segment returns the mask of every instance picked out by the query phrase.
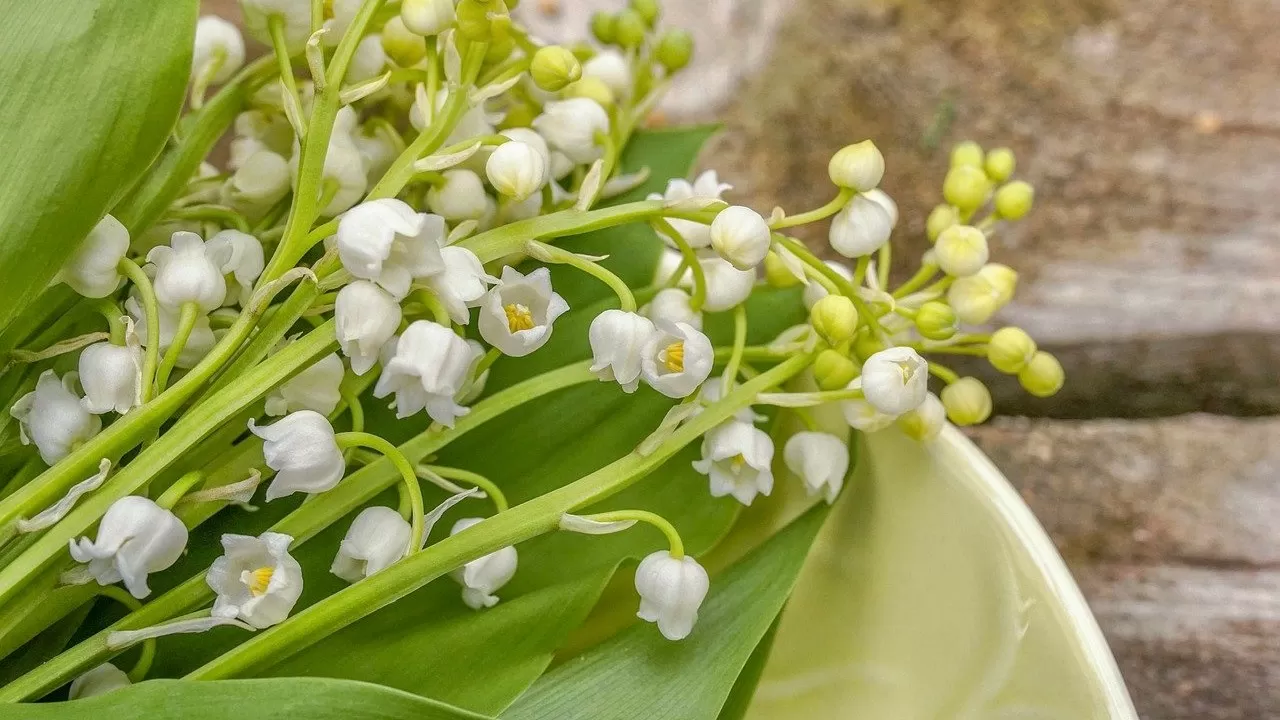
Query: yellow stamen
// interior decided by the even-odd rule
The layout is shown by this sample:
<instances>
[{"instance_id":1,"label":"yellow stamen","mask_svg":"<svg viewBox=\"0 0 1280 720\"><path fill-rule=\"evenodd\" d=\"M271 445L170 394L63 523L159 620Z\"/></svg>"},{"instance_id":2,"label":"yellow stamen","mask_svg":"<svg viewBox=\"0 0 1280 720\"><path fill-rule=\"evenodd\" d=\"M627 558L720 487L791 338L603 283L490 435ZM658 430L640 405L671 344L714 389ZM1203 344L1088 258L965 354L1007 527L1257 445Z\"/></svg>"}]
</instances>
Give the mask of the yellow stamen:
<instances>
[{"instance_id":1,"label":"yellow stamen","mask_svg":"<svg viewBox=\"0 0 1280 720\"><path fill-rule=\"evenodd\" d=\"M519 331L532 329L535 324L531 313L528 307L521 304L512 303L504 306L505 311L510 331L514 333Z\"/></svg>"},{"instance_id":2,"label":"yellow stamen","mask_svg":"<svg viewBox=\"0 0 1280 720\"><path fill-rule=\"evenodd\" d=\"M254 597L264 595L267 591L268 587L274 573L274 568L268 566L264 566L251 571L247 572L248 578L246 579L250 591Z\"/></svg>"},{"instance_id":3,"label":"yellow stamen","mask_svg":"<svg viewBox=\"0 0 1280 720\"><path fill-rule=\"evenodd\" d=\"M743 454L740 453L729 460L731 468L734 473L740 473L747 462Z\"/></svg>"},{"instance_id":4,"label":"yellow stamen","mask_svg":"<svg viewBox=\"0 0 1280 720\"><path fill-rule=\"evenodd\" d=\"M670 372L675 373L683 372L684 368L684 341L678 341L667 346L659 358Z\"/></svg>"}]
</instances>

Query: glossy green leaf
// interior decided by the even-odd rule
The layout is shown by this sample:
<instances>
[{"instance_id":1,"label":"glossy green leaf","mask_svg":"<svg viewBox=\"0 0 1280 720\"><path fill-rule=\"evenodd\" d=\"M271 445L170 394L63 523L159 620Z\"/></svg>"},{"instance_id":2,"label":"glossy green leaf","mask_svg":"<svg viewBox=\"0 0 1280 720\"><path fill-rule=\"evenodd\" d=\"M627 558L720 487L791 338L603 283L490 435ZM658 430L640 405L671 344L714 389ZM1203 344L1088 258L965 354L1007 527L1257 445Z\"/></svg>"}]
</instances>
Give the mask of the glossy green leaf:
<instances>
[{"instance_id":1,"label":"glossy green leaf","mask_svg":"<svg viewBox=\"0 0 1280 720\"><path fill-rule=\"evenodd\" d=\"M502 716L503 720L531 720L573 718L632 720L636 718L683 720L716 719L746 664L774 621L791 590L812 541L827 515L825 506L811 510L723 574L713 578L711 591L701 610L693 635L680 642L668 642L649 624L634 625L608 641L565 663L542 678Z\"/></svg>"},{"instance_id":2,"label":"glossy green leaf","mask_svg":"<svg viewBox=\"0 0 1280 720\"><path fill-rule=\"evenodd\" d=\"M772 648L779 622L776 618L764 637L757 646L743 668L721 710L717 720L742 720L746 713L754 696Z\"/></svg>"},{"instance_id":3,"label":"glossy green leaf","mask_svg":"<svg viewBox=\"0 0 1280 720\"><path fill-rule=\"evenodd\" d=\"M151 681L98 696L72 702L8 706L3 714L6 720L155 720L162 718L189 720L235 720L246 718L259 720L484 720L481 716L412 694L362 682L311 678L199 682L166 680Z\"/></svg>"},{"instance_id":4,"label":"glossy green leaf","mask_svg":"<svg viewBox=\"0 0 1280 720\"><path fill-rule=\"evenodd\" d=\"M3 0L0 9L0 85L5 95L0 107L0 228L0 267L4 267L4 282L0 284L0 328L4 328L42 291L98 220L126 193L161 150L179 112L187 79L198 3L194 0L77 0L73 2L32 2L28 0Z\"/></svg>"}]
</instances>

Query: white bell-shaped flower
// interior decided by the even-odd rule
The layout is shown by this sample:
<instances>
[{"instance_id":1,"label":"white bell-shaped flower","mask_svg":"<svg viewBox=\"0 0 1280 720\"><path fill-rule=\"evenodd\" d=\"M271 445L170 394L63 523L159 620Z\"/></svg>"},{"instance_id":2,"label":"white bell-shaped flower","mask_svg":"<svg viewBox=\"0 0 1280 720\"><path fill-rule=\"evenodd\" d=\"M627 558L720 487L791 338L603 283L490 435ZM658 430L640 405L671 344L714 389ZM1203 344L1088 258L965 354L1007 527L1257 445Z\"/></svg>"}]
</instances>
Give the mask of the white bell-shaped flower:
<instances>
[{"instance_id":1,"label":"white bell-shaped flower","mask_svg":"<svg viewBox=\"0 0 1280 720\"><path fill-rule=\"evenodd\" d=\"M815 282L810 282L804 289L802 297L803 302L807 310L811 310L816 303L830 293L819 283ZM823 263L847 280L852 281L854 274L852 270L842 263L828 260Z\"/></svg>"},{"instance_id":2,"label":"white bell-shaped flower","mask_svg":"<svg viewBox=\"0 0 1280 720\"><path fill-rule=\"evenodd\" d=\"M679 323L685 323L696 329L701 330L702 326L702 313L692 310L691 303L691 296L685 290L678 288L665 288L657 293L650 302L645 311L648 317L656 323L663 322L672 324Z\"/></svg>"},{"instance_id":3,"label":"white bell-shaped flower","mask_svg":"<svg viewBox=\"0 0 1280 720\"><path fill-rule=\"evenodd\" d=\"M487 210L487 198L482 181L476 173L465 169L454 169L443 172L443 182L430 188L426 197L427 203L431 210L451 222L480 219Z\"/></svg>"},{"instance_id":4,"label":"white bell-shaped flower","mask_svg":"<svg viewBox=\"0 0 1280 720\"><path fill-rule=\"evenodd\" d=\"M116 345L108 341L93 344L83 349L78 361L79 378L85 394L81 401L82 407L94 414L113 412L123 414L141 403L142 351L135 332L127 332L127 345Z\"/></svg>"},{"instance_id":5,"label":"white bell-shaped flower","mask_svg":"<svg viewBox=\"0 0 1280 720\"><path fill-rule=\"evenodd\" d=\"M336 486L345 473L345 461L336 441L332 424L322 415L314 411L302 410L287 415L272 425L259 427L250 419L249 430L264 441L263 452L266 465L277 473L266 493L267 501L299 492L312 494L327 491Z\"/></svg>"},{"instance_id":6,"label":"white bell-shaped flower","mask_svg":"<svg viewBox=\"0 0 1280 720\"><path fill-rule=\"evenodd\" d=\"M326 416L332 413L340 401L340 385L345 373L345 368L338 354L330 354L323 357L271 391L266 398L265 409L268 415L277 416L301 410L311 410Z\"/></svg>"},{"instance_id":7,"label":"white bell-shaped flower","mask_svg":"<svg viewBox=\"0 0 1280 720\"><path fill-rule=\"evenodd\" d=\"M95 226L60 271L58 278L83 297L98 298L109 296L120 285L121 276L118 267L120 262L127 254L130 242L128 230L113 216L105 215Z\"/></svg>"},{"instance_id":8,"label":"white bell-shaped flower","mask_svg":"<svg viewBox=\"0 0 1280 720\"><path fill-rule=\"evenodd\" d=\"M549 270L544 267L537 268L526 276L510 266L505 266L499 283L488 291L480 306L478 328L484 340L507 356L521 357L534 352L549 340L555 320L570 308L561 296L553 292Z\"/></svg>"},{"instance_id":9,"label":"white bell-shaped flower","mask_svg":"<svg viewBox=\"0 0 1280 720\"><path fill-rule=\"evenodd\" d=\"M810 431L795 433L788 441L784 449L784 460L788 469L801 479L810 495L821 493L829 504L833 502L843 486L849 467L850 459L848 447L845 441L829 433Z\"/></svg>"},{"instance_id":10,"label":"white bell-shaped flower","mask_svg":"<svg viewBox=\"0 0 1280 720\"><path fill-rule=\"evenodd\" d=\"M878 204L886 212L889 217L891 227L895 229L899 218L899 211L896 202L885 192L881 189L875 188L860 195Z\"/></svg>"},{"instance_id":11,"label":"white bell-shaped flower","mask_svg":"<svg viewBox=\"0 0 1280 720\"><path fill-rule=\"evenodd\" d=\"M702 460L694 461L693 466L699 473L709 476L710 494L714 497L732 496L744 505L750 505L758 494L769 495L773 487L772 463L774 448L772 440L767 433L748 422L732 419L714 428L704 436L702 446Z\"/></svg>"},{"instance_id":12,"label":"white bell-shaped flower","mask_svg":"<svg viewBox=\"0 0 1280 720\"><path fill-rule=\"evenodd\" d=\"M499 280L487 274L477 256L469 249L453 246L440 248L444 270L425 279L424 283L443 304L452 321L461 325L469 325L470 317L469 309L480 305L491 284Z\"/></svg>"},{"instance_id":13,"label":"white bell-shaped flower","mask_svg":"<svg viewBox=\"0 0 1280 720\"><path fill-rule=\"evenodd\" d=\"M177 312L187 303L195 303L205 314L222 306L227 294L226 282L219 264L207 244L195 233L181 231L173 233L170 246L158 246L149 251L146 259L154 266L155 274L153 284L156 297L162 308Z\"/></svg>"},{"instance_id":14,"label":"white bell-shaped flower","mask_svg":"<svg viewBox=\"0 0 1280 720\"><path fill-rule=\"evenodd\" d=\"M855 258L867 255L877 251L889 240L893 227L893 219L884 205L865 195L858 195L832 219L829 234L829 240L833 249L844 257Z\"/></svg>"},{"instance_id":15,"label":"white bell-shaped flower","mask_svg":"<svg viewBox=\"0 0 1280 720\"><path fill-rule=\"evenodd\" d=\"M217 595L211 613L212 617L238 619L259 630L284 622L303 591L302 567L288 552L292 536L267 531L258 537L230 534L224 534L220 539L225 553L215 560L206 574L206 582Z\"/></svg>"},{"instance_id":16,"label":"white bell-shaped flower","mask_svg":"<svg viewBox=\"0 0 1280 720\"><path fill-rule=\"evenodd\" d=\"M374 390L374 397L383 398L394 393L397 417L408 417L424 409L434 421L452 428L456 418L466 414L468 409L460 406L456 399L465 388L473 366L478 357L476 348L447 327L429 321L415 321L395 340L385 345L383 370Z\"/></svg>"},{"instance_id":17,"label":"white bell-shaped flower","mask_svg":"<svg viewBox=\"0 0 1280 720\"><path fill-rule=\"evenodd\" d=\"M640 314L611 308L596 316L589 327L589 339L594 361L589 370L603 381L619 383L625 392L634 392L640 381L642 365L641 357L646 342L655 329L653 322Z\"/></svg>"},{"instance_id":18,"label":"white bell-shaped flower","mask_svg":"<svg viewBox=\"0 0 1280 720\"><path fill-rule=\"evenodd\" d=\"M947 292L947 302L952 308L958 320L963 323L978 325L987 323L1004 304L1000 291L981 270L978 274L956 278Z\"/></svg>"},{"instance_id":19,"label":"white bell-shaped flower","mask_svg":"<svg viewBox=\"0 0 1280 720\"><path fill-rule=\"evenodd\" d=\"M210 80L215 84L221 84L230 79L243 65L245 57L245 49L243 39L239 30L235 25L217 16L207 15L199 18L196 25L190 75L193 79L204 72L212 63L216 63L216 68Z\"/></svg>"},{"instance_id":20,"label":"white bell-shaped flower","mask_svg":"<svg viewBox=\"0 0 1280 720\"><path fill-rule=\"evenodd\" d=\"M400 17L406 28L414 34L429 37L440 34L451 27L456 19L455 0L404 0L401 5Z\"/></svg>"},{"instance_id":21,"label":"white bell-shaped flower","mask_svg":"<svg viewBox=\"0 0 1280 720\"><path fill-rule=\"evenodd\" d=\"M197 318L194 326L178 356L177 367L185 369L193 367L216 345L217 340L210 323L208 316L202 315ZM180 318L179 312L167 309L162 306L159 310L159 343L162 354L172 343L177 332ZM146 328L146 316L145 309L136 297L130 296L125 302L125 308L138 328ZM145 348L150 340L144 331L139 333L140 341Z\"/></svg>"},{"instance_id":22,"label":"white bell-shaped flower","mask_svg":"<svg viewBox=\"0 0 1280 720\"><path fill-rule=\"evenodd\" d=\"M404 557L412 535L411 524L393 509L381 506L373 506L364 509L356 517L343 539L331 568L332 573L342 579L353 583L380 571Z\"/></svg>"},{"instance_id":23,"label":"white bell-shaped flower","mask_svg":"<svg viewBox=\"0 0 1280 720\"><path fill-rule=\"evenodd\" d=\"M226 281L227 296L223 303L228 305L238 303L242 306L246 306L251 298L254 285L265 268L264 252L261 243L255 236L233 229L229 229L218 232L206 244L208 255L216 261Z\"/></svg>"},{"instance_id":24,"label":"white bell-shaped flower","mask_svg":"<svg viewBox=\"0 0 1280 720\"><path fill-rule=\"evenodd\" d=\"M686 638L692 631L697 619L699 609L709 590L709 576L705 569L688 555L676 560L666 549L647 555L638 565L635 578L635 588L640 597L640 604L637 616L644 621L656 623L661 634L669 640L676 641Z\"/></svg>"},{"instance_id":25,"label":"white bell-shaped flower","mask_svg":"<svg viewBox=\"0 0 1280 720\"><path fill-rule=\"evenodd\" d=\"M244 159L223 188L223 202L253 214L260 213L283 198L289 192L291 184L289 162L282 156L268 149L262 148L255 151Z\"/></svg>"},{"instance_id":26,"label":"white bell-shaped flower","mask_svg":"<svg viewBox=\"0 0 1280 720\"><path fill-rule=\"evenodd\" d=\"M130 686L132 683L127 674L111 663L104 663L88 671L74 679L70 685L68 696L68 700L78 700L105 694L109 692Z\"/></svg>"},{"instance_id":27,"label":"white bell-shaped flower","mask_svg":"<svg viewBox=\"0 0 1280 720\"><path fill-rule=\"evenodd\" d=\"M551 151L545 139L533 129L521 127L516 127L502 130L499 134L512 140L529 146L536 150L544 160L548 176L551 171Z\"/></svg>"},{"instance_id":28,"label":"white bell-shaped flower","mask_svg":"<svg viewBox=\"0 0 1280 720\"><path fill-rule=\"evenodd\" d=\"M452 572L451 576L463 586L462 599L467 606L473 609L492 608L500 599L494 594L505 585L516 573L518 562L518 555L515 547L507 546L468 563ZM451 535L455 535L482 521L482 518L465 518L457 521L451 530Z\"/></svg>"},{"instance_id":29,"label":"white bell-shaped flower","mask_svg":"<svg viewBox=\"0 0 1280 720\"><path fill-rule=\"evenodd\" d=\"M95 542L86 537L70 541L70 553L75 562L87 564L72 573L73 582L93 580L105 587L122 581L130 594L139 600L151 594L147 582L147 574L165 570L181 557L188 540L188 529L171 511L158 505L148 497L126 496L115 501L101 518Z\"/></svg>"},{"instance_id":30,"label":"white bell-shaped flower","mask_svg":"<svg viewBox=\"0 0 1280 720\"><path fill-rule=\"evenodd\" d=\"M272 42L269 26L269 18L276 15L281 19L286 47L291 55L301 54L311 33L311 0L241 0L240 5L246 29L250 35L265 45L270 46Z\"/></svg>"},{"instance_id":31,"label":"white bell-shaped flower","mask_svg":"<svg viewBox=\"0 0 1280 720\"><path fill-rule=\"evenodd\" d=\"M744 301L750 296L757 278L754 270L740 270L726 260L717 256L704 258L699 261L703 269L706 285L706 294L703 310L709 312L721 312L731 309Z\"/></svg>"},{"instance_id":32,"label":"white bell-shaped flower","mask_svg":"<svg viewBox=\"0 0 1280 720\"><path fill-rule=\"evenodd\" d=\"M533 120L533 128L544 137L550 146L564 155L576 164L588 164L602 156L602 149L596 140L596 132L608 133L610 125L608 116L604 109L593 100L585 98L574 98L566 100L546 102L541 114Z\"/></svg>"},{"instance_id":33,"label":"white bell-shaped flower","mask_svg":"<svg viewBox=\"0 0 1280 720\"><path fill-rule=\"evenodd\" d=\"M897 416L915 409L923 403L928 393L928 378L929 374L927 362L913 349L901 346L888 348L874 354L864 363L861 378L861 386L866 400L882 413Z\"/></svg>"},{"instance_id":34,"label":"white bell-shaped flower","mask_svg":"<svg viewBox=\"0 0 1280 720\"><path fill-rule=\"evenodd\" d=\"M690 395L709 377L714 361L714 352L710 340L699 330L685 323L657 323L654 332L650 333L641 350L641 376L647 384L662 394L675 399L681 399Z\"/></svg>"},{"instance_id":35,"label":"white bell-shaped flower","mask_svg":"<svg viewBox=\"0 0 1280 720\"><path fill-rule=\"evenodd\" d=\"M898 416L882 412L869 402L863 399L852 399L839 402L841 411L847 423L851 428L864 432L875 432L885 429L894 423ZM861 379L856 379L847 387L852 388L861 387Z\"/></svg>"},{"instance_id":36,"label":"white bell-shaped flower","mask_svg":"<svg viewBox=\"0 0 1280 720\"><path fill-rule=\"evenodd\" d=\"M67 373L60 380L53 370L46 370L40 375L34 390L19 398L10 409L10 415L19 421L20 439L23 445L34 444L42 460L51 466L69 454L74 447L90 439L101 430L101 420L85 408L75 390L77 380L76 373Z\"/></svg>"},{"instance_id":37,"label":"white bell-shaped flower","mask_svg":"<svg viewBox=\"0 0 1280 720\"><path fill-rule=\"evenodd\" d=\"M733 186L719 181L716 171L708 170L699 175L692 184L682 178L670 180L663 194L650 194L647 199L652 200L663 200L669 203L695 198L720 200L724 191L731 190ZM667 221L687 244L695 249L707 247L711 242L710 225L676 218L672 218ZM663 237L670 243L671 239ZM680 257L676 255L677 263Z\"/></svg>"},{"instance_id":38,"label":"white bell-shaped flower","mask_svg":"<svg viewBox=\"0 0 1280 720\"><path fill-rule=\"evenodd\" d=\"M771 243L771 232L765 219L750 208L742 206L731 206L721 211L713 221L710 227L711 245L720 256L740 271L751 271L763 261L769 250Z\"/></svg>"},{"instance_id":39,"label":"white bell-shaped flower","mask_svg":"<svg viewBox=\"0 0 1280 720\"><path fill-rule=\"evenodd\" d=\"M414 279L427 277L445 269L439 248L446 231L444 219L439 216L416 212L403 201L388 198L365 202L346 213L339 222L336 241L338 253L344 267L355 277L376 282L398 300L406 296Z\"/></svg>"},{"instance_id":40,"label":"white bell-shaped flower","mask_svg":"<svg viewBox=\"0 0 1280 720\"><path fill-rule=\"evenodd\" d=\"M535 147L519 141L509 141L497 147L490 155L486 163L486 174L490 183L498 192L519 202L528 198L545 184L548 172L547 156Z\"/></svg>"},{"instance_id":41,"label":"white bell-shaped flower","mask_svg":"<svg viewBox=\"0 0 1280 720\"><path fill-rule=\"evenodd\" d=\"M378 360L381 347L393 337L402 319L402 310L395 298L374 283L363 280L357 280L342 288L335 298L335 335L343 352L349 359L352 370L358 376L367 373Z\"/></svg>"},{"instance_id":42,"label":"white bell-shaped flower","mask_svg":"<svg viewBox=\"0 0 1280 720\"><path fill-rule=\"evenodd\" d=\"M374 78L381 74L388 62L388 57L382 46L381 36L375 34L367 36L360 41L353 56L344 81L350 84L357 84Z\"/></svg>"},{"instance_id":43,"label":"white bell-shaped flower","mask_svg":"<svg viewBox=\"0 0 1280 720\"><path fill-rule=\"evenodd\" d=\"M946 408L938 396L932 393L928 393L924 401L920 406L898 418L897 422L900 428L910 437L917 440L927 440L938 436L946 423L947 417Z\"/></svg>"}]
</instances>

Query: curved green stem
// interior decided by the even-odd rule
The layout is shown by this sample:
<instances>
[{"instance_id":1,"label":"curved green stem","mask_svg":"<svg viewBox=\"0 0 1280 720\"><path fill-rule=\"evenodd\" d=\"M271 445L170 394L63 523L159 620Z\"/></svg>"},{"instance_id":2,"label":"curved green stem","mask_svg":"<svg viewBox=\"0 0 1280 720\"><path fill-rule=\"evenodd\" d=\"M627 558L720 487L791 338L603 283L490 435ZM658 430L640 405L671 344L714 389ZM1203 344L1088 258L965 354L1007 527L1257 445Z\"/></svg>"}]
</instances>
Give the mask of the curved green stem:
<instances>
[{"instance_id":1,"label":"curved green stem","mask_svg":"<svg viewBox=\"0 0 1280 720\"><path fill-rule=\"evenodd\" d=\"M892 292L893 298L902 298L921 288L936 276L938 269L935 264L926 263L908 280Z\"/></svg>"},{"instance_id":2,"label":"curved green stem","mask_svg":"<svg viewBox=\"0 0 1280 720\"><path fill-rule=\"evenodd\" d=\"M670 223L663 219L657 219L652 222L663 234L676 244L682 256L682 263L691 273L694 287L690 302L691 309L695 312L699 312L704 304L707 293L705 271L700 262L695 251ZM677 275L677 284L679 281L679 275Z\"/></svg>"},{"instance_id":3,"label":"curved green stem","mask_svg":"<svg viewBox=\"0 0 1280 720\"><path fill-rule=\"evenodd\" d=\"M284 19L281 15L273 14L268 19L268 29L272 47L284 93L289 97L284 99L286 104L291 101L297 109L301 110L301 102L284 32Z\"/></svg>"},{"instance_id":4,"label":"curved green stem","mask_svg":"<svg viewBox=\"0 0 1280 720\"><path fill-rule=\"evenodd\" d=\"M407 553L411 554L418 551L422 544L424 529L424 515L423 498L417 475L411 463L397 447L381 437L370 433L352 431L337 434L335 438L340 449L362 447L379 452L391 462L400 473L406 490L410 508L411 536Z\"/></svg>"},{"instance_id":5,"label":"curved green stem","mask_svg":"<svg viewBox=\"0 0 1280 720\"><path fill-rule=\"evenodd\" d=\"M149 638L142 642L141 654L134 666L127 674L131 682L138 683L145 679L153 663L156 652L156 638ZM141 609L142 603L120 587L115 585L97 587L97 594L116 601L123 605L132 613Z\"/></svg>"},{"instance_id":6,"label":"curved green stem","mask_svg":"<svg viewBox=\"0 0 1280 720\"><path fill-rule=\"evenodd\" d=\"M160 364L155 377L155 390L157 394L165 390L171 372L176 365L181 354L195 326L200 314L200 307L195 302L187 302L182 305L179 320L173 339Z\"/></svg>"},{"instance_id":7,"label":"curved green stem","mask_svg":"<svg viewBox=\"0 0 1280 720\"><path fill-rule=\"evenodd\" d=\"M958 374L953 371L942 364L931 361L928 364L929 372L940 379L948 385L956 382L959 378Z\"/></svg>"},{"instance_id":8,"label":"curved green stem","mask_svg":"<svg viewBox=\"0 0 1280 720\"><path fill-rule=\"evenodd\" d=\"M497 512L502 513L510 507L506 497L499 487L487 478L479 474L463 469L443 466L427 465L422 468L448 480L454 480L476 486L485 492L494 504Z\"/></svg>"},{"instance_id":9,"label":"curved green stem","mask_svg":"<svg viewBox=\"0 0 1280 720\"><path fill-rule=\"evenodd\" d=\"M414 297L418 302L422 303L431 314L435 322L445 327L450 327L451 319L447 309L439 298L433 291L426 289L421 289L414 293Z\"/></svg>"},{"instance_id":10,"label":"curved green stem","mask_svg":"<svg viewBox=\"0 0 1280 720\"><path fill-rule=\"evenodd\" d=\"M878 255L877 268L877 275L876 279L880 289L886 289L888 286L892 257L892 244L887 242L879 249Z\"/></svg>"},{"instance_id":11,"label":"curved green stem","mask_svg":"<svg viewBox=\"0 0 1280 720\"><path fill-rule=\"evenodd\" d=\"M212 220L245 233L250 232L250 225L247 219L240 213L229 207L218 205L208 204L174 209L165 216L171 219L182 220Z\"/></svg>"},{"instance_id":12,"label":"curved green stem","mask_svg":"<svg viewBox=\"0 0 1280 720\"><path fill-rule=\"evenodd\" d=\"M632 521L646 523L660 530L666 538L669 544L671 557L678 560L684 557L684 545L678 532L672 524L661 516L648 511L638 510L621 510L583 516L587 519L603 523Z\"/></svg>"},{"instance_id":13,"label":"curved green stem","mask_svg":"<svg viewBox=\"0 0 1280 720\"><path fill-rule=\"evenodd\" d=\"M118 305L107 297L93 301L93 306L106 321L108 325L111 344L123 346L126 342L125 331L125 324L123 320L123 313Z\"/></svg>"},{"instance_id":14,"label":"curved green stem","mask_svg":"<svg viewBox=\"0 0 1280 720\"><path fill-rule=\"evenodd\" d=\"M147 342L145 347L141 380L141 400L144 405L153 397L154 384L160 348L159 311L158 305L151 280L137 264L128 258L120 260L119 269L134 285L138 292L145 316Z\"/></svg>"},{"instance_id":15,"label":"curved green stem","mask_svg":"<svg viewBox=\"0 0 1280 720\"><path fill-rule=\"evenodd\" d=\"M771 230L779 230L817 222L838 213L842 209L851 201L855 194L854 190L847 188L842 188L835 198L819 208L792 216L788 216L770 225Z\"/></svg>"},{"instance_id":16,"label":"curved green stem","mask_svg":"<svg viewBox=\"0 0 1280 720\"><path fill-rule=\"evenodd\" d=\"M734 308L734 338L731 355L726 364L722 380L722 395L728 394L735 385L739 368L742 361L745 345L747 330L747 314L744 302Z\"/></svg>"},{"instance_id":17,"label":"curved green stem","mask_svg":"<svg viewBox=\"0 0 1280 720\"><path fill-rule=\"evenodd\" d=\"M204 471L198 470L193 470L183 475L168 488L164 492L156 501L156 504L163 508L172 509L195 487L205 479Z\"/></svg>"},{"instance_id":18,"label":"curved green stem","mask_svg":"<svg viewBox=\"0 0 1280 720\"><path fill-rule=\"evenodd\" d=\"M637 307L635 298L631 290L622 279L598 263L577 254L531 239L526 245L527 253L534 258L545 262L567 265L586 273L606 284L618 297L621 309L627 312L635 312Z\"/></svg>"}]
</instances>

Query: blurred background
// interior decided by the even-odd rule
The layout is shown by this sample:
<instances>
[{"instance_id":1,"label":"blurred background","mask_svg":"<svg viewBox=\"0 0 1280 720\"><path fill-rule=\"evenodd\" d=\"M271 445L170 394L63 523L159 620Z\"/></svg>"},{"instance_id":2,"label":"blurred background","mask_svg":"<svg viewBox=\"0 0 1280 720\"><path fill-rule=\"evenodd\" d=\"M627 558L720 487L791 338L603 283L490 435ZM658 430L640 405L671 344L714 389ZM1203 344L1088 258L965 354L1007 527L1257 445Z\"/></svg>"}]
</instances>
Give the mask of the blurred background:
<instances>
[{"instance_id":1,"label":"blurred background","mask_svg":"<svg viewBox=\"0 0 1280 720\"><path fill-rule=\"evenodd\" d=\"M1274 0L701 0L668 0L664 22L696 33L696 59L661 109L665 123L719 121L724 128L699 163L737 186L727 199L766 212L776 204L798 212L830 199L825 167L832 152L851 142L871 137L887 156L884 187L903 211L894 241L915 257L925 248L924 215L937 203L951 145L965 139L1016 150L1019 176L1037 186L1037 208L993 247L993 258L1020 270L1019 297L998 319L1026 327L1064 362L1069 381L1060 395L1042 401L1022 393L1013 378L969 366L992 387L998 418L967 432L1003 469L1046 527L1078 579L1113 649L1141 716L1147 720L1280 719L1280 418L1280 272L1280 44L1274 42L1280 5ZM524 0L518 12L536 35L548 40L580 39L592 11L622 9L623 0ZM238 18L235 0L204 0L204 12Z\"/></svg>"}]
</instances>

